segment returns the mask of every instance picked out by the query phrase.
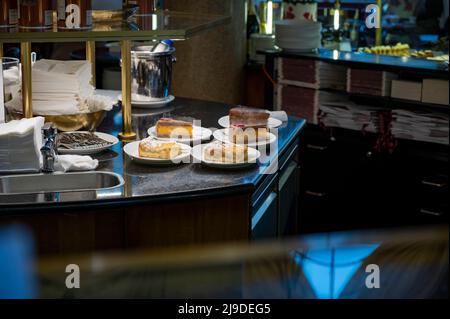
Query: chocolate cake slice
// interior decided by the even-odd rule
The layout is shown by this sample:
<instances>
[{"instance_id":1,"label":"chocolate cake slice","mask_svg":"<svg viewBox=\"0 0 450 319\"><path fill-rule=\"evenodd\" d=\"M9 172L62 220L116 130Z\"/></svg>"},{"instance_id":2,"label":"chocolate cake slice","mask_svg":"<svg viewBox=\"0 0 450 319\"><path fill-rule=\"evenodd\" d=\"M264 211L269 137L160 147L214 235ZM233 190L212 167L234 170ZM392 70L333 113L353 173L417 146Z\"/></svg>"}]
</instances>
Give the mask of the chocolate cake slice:
<instances>
[{"instance_id":1,"label":"chocolate cake slice","mask_svg":"<svg viewBox=\"0 0 450 319\"><path fill-rule=\"evenodd\" d=\"M230 125L235 125L249 127L268 127L268 120L270 116L269 112L265 110L253 108L245 107L238 107L230 110Z\"/></svg>"}]
</instances>

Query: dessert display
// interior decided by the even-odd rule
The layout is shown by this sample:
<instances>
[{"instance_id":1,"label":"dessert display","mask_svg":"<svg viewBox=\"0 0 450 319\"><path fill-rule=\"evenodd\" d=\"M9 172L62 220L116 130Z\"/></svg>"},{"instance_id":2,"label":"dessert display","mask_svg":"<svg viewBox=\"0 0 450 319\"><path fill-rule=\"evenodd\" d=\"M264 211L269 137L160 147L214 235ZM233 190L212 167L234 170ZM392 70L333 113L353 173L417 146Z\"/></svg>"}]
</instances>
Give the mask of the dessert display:
<instances>
[{"instance_id":1,"label":"dessert display","mask_svg":"<svg viewBox=\"0 0 450 319\"><path fill-rule=\"evenodd\" d=\"M180 145L174 142L164 142L156 141L150 138L144 140L139 143L139 156L145 158L171 160L182 154L182 149Z\"/></svg>"},{"instance_id":2,"label":"dessert display","mask_svg":"<svg viewBox=\"0 0 450 319\"><path fill-rule=\"evenodd\" d=\"M101 138L94 133L74 132L72 133L60 133L58 136L58 148L62 148L70 150L81 149L92 149L101 148L113 145L114 144Z\"/></svg>"},{"instance_id":3,"label":"dessert display","mask_svg":"<svg viewBox=\"0 0 450 319\"><path fill-rule=\"evenodd\" d=\"M229 138L232 143L243 144L247 144L268 138L268 122L270 115L267 111L263 110L244 107L237 108L230 109L230 119Z\"/></svg>"},{"instance_id":4,"label":"dessert display","mask_svg":"<svg viewBox=\"0 0 450 319\"><path fill-rule=\"evenodd\" d=\"M193 138L193 124L189 122L183 121L167 118L162 118L157 122L156 127L156 134L158 138Z\"/></svg>"},{"instance_id":5,"label":"dessert display","mask_svg":"<svg viewBox=\"0 0 450 319\"><path fill-rule=\"evenodd\" d=\"M429 60L432 60L442 62L449 61L449 55L447 54L443 54L445 55L440 55L426 58Z\"/></svg>"},{"instance_id":6,"label":"dessert display","mask_svg":"<svg viewBox=\"0 0 450 319\"><path fill-rule=\"evenodd\" d=\"M357 51L372 54L382 55L399 56L409 56L410 54L410 46L407 44L398 43L394 46L381 46L367 47L361 48Z\"/></svg>"},{"instance_id":7,"label":"dessert display","mask_svg":"<svg viewBox=\"0 0 450 319\"><path fill-rule=\"evenodd\" d=\"M247 162L249 157L248 152L248 147L231 144L227 144L219 142L214 142L209 144L204 148L203 155L205 160L210 162L225 163L240 163Z\"/></svg>"},{"instance_id":8,"label":"dessert display","mask_svg":"<svg viewBox=\"0 0 450 319\"><path fill-rule=\"evenodd\" d=\"M434 52L431 50L412 50L408 44L397 43L395 46L379 46L359 48L358 52L381 55L395 56L404 57L412 57L416 58L429 59L435 56Z\"/></svg>"},{"instance_id":9,"label":"dessert display","mask_svg":"<svg viewBox=\"0 0 450 319\"><path fill-rule=\"evenodd\" d=\"M433 58L434 56L434 54L432 50L416 50L411 52L411 57L421 58L425 59L429 58Z\"/></svg>"}]
</instances>

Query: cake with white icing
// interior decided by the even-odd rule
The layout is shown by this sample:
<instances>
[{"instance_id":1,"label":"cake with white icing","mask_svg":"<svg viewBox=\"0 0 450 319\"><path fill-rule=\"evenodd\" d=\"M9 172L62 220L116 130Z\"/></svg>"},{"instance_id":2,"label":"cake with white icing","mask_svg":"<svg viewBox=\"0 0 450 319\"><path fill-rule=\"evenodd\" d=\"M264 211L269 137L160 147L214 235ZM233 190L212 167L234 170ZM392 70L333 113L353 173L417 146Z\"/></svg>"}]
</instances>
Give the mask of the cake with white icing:
<instances>
[{"instance_id":1,"label":"cake with white icing","mask_svg":"<svg viewBox=\"0 0 450 319\"><path fill-rule=\"evenodd\" d=\"M284 19L293 20L308 20L317 21L318 8L316 0L283 0Z\"/></svg>"}]
</instances>

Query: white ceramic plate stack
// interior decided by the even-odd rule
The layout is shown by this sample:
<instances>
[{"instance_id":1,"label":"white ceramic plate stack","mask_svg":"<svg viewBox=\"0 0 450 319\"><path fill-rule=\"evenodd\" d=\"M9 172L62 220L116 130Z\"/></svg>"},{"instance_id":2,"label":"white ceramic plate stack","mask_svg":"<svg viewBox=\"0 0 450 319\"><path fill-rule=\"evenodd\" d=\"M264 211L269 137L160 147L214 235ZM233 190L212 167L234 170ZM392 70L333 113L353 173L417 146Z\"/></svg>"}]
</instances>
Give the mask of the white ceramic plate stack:
<instances>
[{"instance_id":1,"label":"white ceramic plate stack","mask_svg":"<svg viewBox=\"0 0 450 319\"><path fill-rule=\"evenodd\" d=\"M282 20L276 22L276 45L284 50L300 52L307 52L312 51L321 47L321 31L322 27L321 23L310 20Z\"/></svg>"}]
</instances>

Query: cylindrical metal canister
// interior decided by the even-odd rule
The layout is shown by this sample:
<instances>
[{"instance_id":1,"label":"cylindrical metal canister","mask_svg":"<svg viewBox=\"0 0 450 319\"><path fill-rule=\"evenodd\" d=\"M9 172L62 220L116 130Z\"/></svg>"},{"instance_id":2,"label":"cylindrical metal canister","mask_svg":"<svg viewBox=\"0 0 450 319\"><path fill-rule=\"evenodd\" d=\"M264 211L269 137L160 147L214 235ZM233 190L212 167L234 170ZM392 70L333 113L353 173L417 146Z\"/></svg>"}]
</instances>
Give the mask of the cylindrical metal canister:
<instances>
[{"instance_id":1,"label":"cylindrical metal canister","mask_svg":"<svg viewBox=\"0 0 450 319\"><path fill-rule=\"evenodd\" d=\"M57 3L58 29L65 30L88 29L92 28L93 21L92 16L92 0L58 0Z\"/></svg>"},{"instance_id":2,"label":"cylindrical metal canister","mask_svg":"<svg viewBox=\"0 0 450 319\"><path fill-rule=\"evenodd\" d=\"M19 27L26 29L47 29L52 27L53 23L53 17L52 0L19 0Z\"/></svg>"},{"instance_id":3,"label":"cylindrical metal canister","mask_svg":"<svg viewBox=\"0 0 450 319\"><path fill-rule=\"evenodd\" d=\"M18 24L18 4L17 0L4 0L0 2L0 27L7 27L14 26Z\"/></svg>"}]
</instances>

